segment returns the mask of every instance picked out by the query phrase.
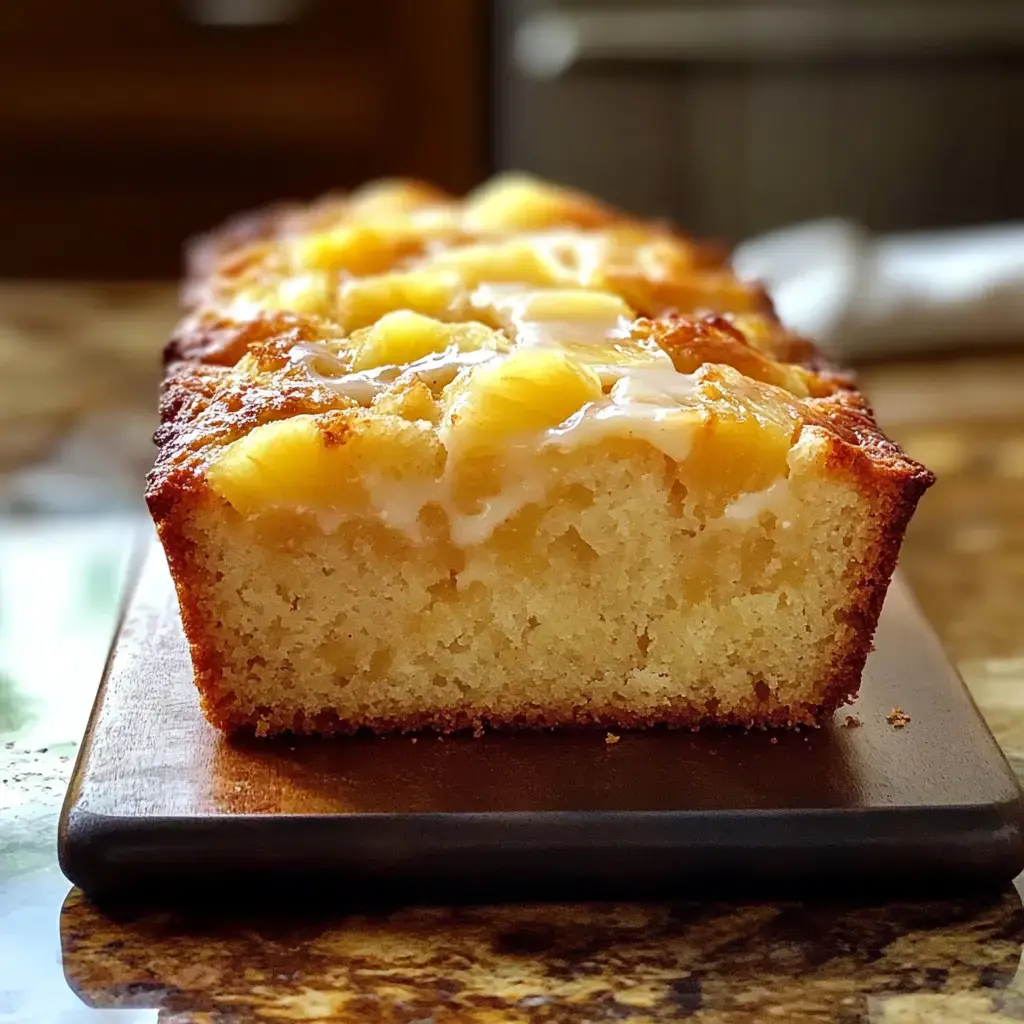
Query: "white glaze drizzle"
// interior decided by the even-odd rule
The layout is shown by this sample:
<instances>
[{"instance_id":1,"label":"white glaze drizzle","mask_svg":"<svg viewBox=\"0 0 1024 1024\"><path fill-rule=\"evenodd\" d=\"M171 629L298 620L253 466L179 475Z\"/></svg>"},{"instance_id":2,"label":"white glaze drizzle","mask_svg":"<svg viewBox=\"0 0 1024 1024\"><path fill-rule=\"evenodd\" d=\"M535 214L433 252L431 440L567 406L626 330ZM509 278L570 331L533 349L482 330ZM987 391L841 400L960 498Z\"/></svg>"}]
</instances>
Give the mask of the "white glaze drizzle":
<instances>
[{"instance_id":1,"label":"white glaze drizzle","mask_svg":"<svg viewBox=\"0 0 1024 1024\"><path fill-rule=\"evenodd\" d=\"M619 342L630 341L629 357L650 356L650 362L590 363L610 391L604 399L587 404L562 423L516 443L526 451L543 449L574 450L615 438L633 438L649 443L677 463L690 455L697 419L699 375L677 373L668 354L654 345L632 340L632 323L613 309L606 315L570 319L530 316L530 305L539 290L518 285L483 284L472 293L472 306L490 311L514 337L517 347L581 348L595 352ZM504 488L499 493L483 500L479 512L463 513L453 500L450 464L440 479L399 481L371 478L364 481L371 505L380 521L418 543L424 539L419 519L425 506L435 504L447 515L452 543L464 548L484 543L496 528L530 504L543 500L548 489L542 474L530 459L512 458ZM488 348L463 352L455 345L406 365L391 365L349 373L346 363L321 342L294 345L290 358L301 363L316 381L365 406L395 382L419 378L436 392L451 383L461 370L505 357L505 353ZM729 505L724 516L735 519L753 518L780 500L782 480L760 493L741 496ZM333 530L348 516L326 512L319 518L323 528Z\"/></svg>"},{"instance_id":2,"label":"white glaze drizzle","mask_svg":"<svg viewBox=\"0 0 1024 1024\"><path fill-rule=\"evenodd\" d=\"M469 547L484 543L498 527L527 506L543 500L548 489L537 474L527 474L506 484L500 493L484 500L480 512L471 514L447 510L450 523L450 534L452 542L460 547Z\"/></svg>"},{"instance_id":3,"label":"white glaze drizzle","mask_svg":"<svg viewBox=\"0 0 1024 1024\"><path fill-rule=\"evenodd\" d=\"M364 480L369 500L376 513L384 524L404 534L414 541L422 541L422 531L419 521L422 511L428 504L435 503L443 507L451 520L446 479L410 480L387 480L376 476Z\"/></svg>"},{"instance_id":4,"label":"white glaze drizzle","mask_svg":"<svg viewBox=\"0 0 1024 1024\"><path fill-rule=\"evenodd\" d=\"M684 421L678 409L667 409L653 405L638 403L628 406L606 403L593 403L579 411L562 424L546 432L544 445L565 450L593 445L609 439L620 438L644 440L675 461L683 461L689 454L692 447L692 420Z\"/></svg>"},{"instance_id":5,"label":"white glaze drizzle","mask_svg":"<svg viewBox=\"0 0 1024 1024\"><path fill-rule=\"evenodd\" d=\"M699 379L698 374L684 374L676 371L666 353L667 365L640 366L628 368L612 388L610 396L616 403L625 406L632 404L656 404L667 408L697 405L697 386Z\"/></svg>"},{"instance_id":6,"label":"white glaze drizzle","mask_svg":"<svg viewBox=\"0 0 1024 1024\"><path fill-rule=\"evenodd\" d=\"M479 285L470 298L473 308L489 311L513 336L517 347L567 350L579 358L598 374L604 387L609 387L621 378L648 367L671 373L675 373L670 356L655 344L633 336L633 321L612 305L602 314L572 318L536 315L536 305L545 298L545 290L525 288L518 285ZM609 350L619 355L606 362L600 360L600 354Z\"/></svg>"},{"instance_id":7,"label":"white glaze drizzle","mask_svg":"<svg viewBox=\"0 0 1024 1024\"><path fill-rule=\"evenodd\" d=\"M488 311L507 328L512 331L518 347L560 347L608 345L631 337L633 322L616 308L605 314L575 317L539 315L534 307L544 301L546 292L563 290L530 288L519 285L493 284L482 284L475 289L469 300L473 308Z\"/></svg>"},{"instance_id":8,"label":"white glaze drizzle","mask_svg":"<svg viewBox=\"0 0 1024 1024\"><path fill-rule=\"evenodd\" d=\"M781 521L782 527L788 527L791 523L784 517L793 499L788 478L784 476L775 481L765 489L740 495L727 506L724 513L725 518L742 522L758 520L763 512L775 514Z\"/></svg>"},{"instance_id":9,"label":"white glaze drizzle","mask_svg":"<svg viewBox=\"0 0 1024 1024\"><path fill-rule=\"evenodd\" d=\"M348 371L346 364L321 342L296 344L289 353L292 363L302 363L309 375L319 383L364 406L369 406L374 398L394 383L409 379L419 379L434 390L439 390L451 383L461 369L500 358L503 354L492 349L461 350L455 345L405 365L391 364L363 371ZM325 375L318 370L316 364L322 360L339 373Z\"/></svg>"},{"instance_id":10,"label":"white glaze drizzle","mask_svg":"<svg viewBox=\"0 0 1024 1024\"><path fill-rule=\"evenodd\" d=\"M364 486L374 512L381 522L416 543L422 543L424 539L420 517L425 508L432 504L443 510L448 520L450 541L458 547L469 547L484 543L497 528L528 505L543 500L548 488L538 473L521 470L509 473L509 481L498 493L481 500L479 511L470 513L459 510L453 496L453 481L449 472L436 479L395 481L376 476L364 478ZM360 514L351 514L339 509L324 509L315 511L321 528L326 533L332 533L346 520L360 518Z\"/></svg>"},{"instance_id":11,"label":"white glaze drizzle","mask_svg":"<svg viewBox=\"0 0 1024 1024\"><path fill-rule=\"evenodd\" d=\"M641 439L657 448L675 461L683 461L690 453L695 422L684 410L696 407L696 375L686 375L661 367L633 367L625 370L613 386L607 399L587 405L561 424L547 431L543 444L563 449L577 448L617 437Z\"/></svg>"}]
</instances>

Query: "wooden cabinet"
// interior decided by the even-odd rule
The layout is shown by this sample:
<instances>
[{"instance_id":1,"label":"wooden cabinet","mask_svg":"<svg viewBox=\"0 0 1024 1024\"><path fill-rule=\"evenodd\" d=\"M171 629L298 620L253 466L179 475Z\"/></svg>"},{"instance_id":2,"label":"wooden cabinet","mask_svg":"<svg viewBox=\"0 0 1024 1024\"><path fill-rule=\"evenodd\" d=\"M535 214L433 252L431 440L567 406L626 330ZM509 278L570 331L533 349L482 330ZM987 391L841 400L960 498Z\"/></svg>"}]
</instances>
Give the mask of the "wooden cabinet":
<instances>
[{"instance_id":1,"label":"wooden cabinet","mask_svg":"<svg viewBox=\"0 0 1024 1024\"><path fill-rule=\"evenodd\" d=\"M181 239L232 212L277 198L306 196L380 175L406 174L425 177L455 190L465 189L487 171L486 5L480 0L94 0L36 0L0 6L0 276L143 277L178 274Z\"/></svg>"}]
</instances>

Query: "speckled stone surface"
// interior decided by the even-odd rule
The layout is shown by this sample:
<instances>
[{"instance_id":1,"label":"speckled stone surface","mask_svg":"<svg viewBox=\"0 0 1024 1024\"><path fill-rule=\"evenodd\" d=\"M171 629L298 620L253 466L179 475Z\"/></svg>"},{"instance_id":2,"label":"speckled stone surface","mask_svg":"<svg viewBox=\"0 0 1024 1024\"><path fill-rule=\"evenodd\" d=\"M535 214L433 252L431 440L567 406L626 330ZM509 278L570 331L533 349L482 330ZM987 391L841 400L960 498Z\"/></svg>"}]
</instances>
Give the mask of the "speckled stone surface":
<instances>
[{"instance_id":1,"label":"speckled stone surface","mask_svg":"<svg viewBox=\"0 0 1024 1024\"><path fill-rule=\"evenodd\" d=\"M1017 888L926 903L854 904L837 891L829 902L409 909L376 916L354 916L318 907L261 912L267 893L252 893L253 912L103 910L71 891L55 864L55 824L63 790L116 612L116 591L134 528L128 519L0 527L0 1021L231 1022L262 1021L598 1021L603 1020L997 1022L1024 1020L1024 909ZM863 379L890 431L941 475L910 529L903 567L1014 766L1024 774L1024 401L1024 356L871 368ZM81 292L54 295L44 330L114 346L108 378L89 378L96 407L66 378L48 399L63 418L31 417L32 431L8 441L0 474L19 473L19 495L45 453L75 440L73 424L96 408L116 418L120 401L130 431L146 402L152 344L167 294L144 290L107 300ZM0 344L29 345L39 294L13 306L0 287ZM111 494L131 494L138 481L139 451L127 444L107 470L123 481ZM34 354L41 381L60 371L62 359ZM25 377L0 383L0 400L14 387L27 402Z\"/></svg>"},{"instance_id":2,"label":"speckled stone surface","mask_svg":"<svg viewBox=\"0 0 1024 1024\"><path fill-rule=\"evenodd\" d=\"M172 1012L204 1012L213 1020L473 1021L698 1019L716 1021L887 1021L965 1019L982 1012L994 1020L1024 1019L1024 994L1016 984L1024 932L1024 912L1015 891L985 898L853 908L839 904L540 906L454 910L415 908L383 917L304 917L296 912L286 918L152 915L111 919L98 915L75 893L66 904L61 923L68 984L98 1006L162 1006Z\"/></svg>"}]
</instances>

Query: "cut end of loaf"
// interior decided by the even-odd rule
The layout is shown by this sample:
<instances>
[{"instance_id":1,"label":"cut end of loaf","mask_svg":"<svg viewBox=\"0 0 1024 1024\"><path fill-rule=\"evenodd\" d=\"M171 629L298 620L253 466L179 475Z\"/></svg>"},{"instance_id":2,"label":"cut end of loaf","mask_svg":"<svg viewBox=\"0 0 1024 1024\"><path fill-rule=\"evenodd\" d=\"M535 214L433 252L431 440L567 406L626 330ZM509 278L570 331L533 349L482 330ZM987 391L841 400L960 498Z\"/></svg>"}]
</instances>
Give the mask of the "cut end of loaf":
<instances>
[{"instance_id":1,"label":"cut end of loaf","mask_svg":"<svg viewBox=\"0 0 1024 1024\"><path fill-rule=\"evenodd\" d=\"M568 459L552 492L499 527L485 543L464 550L443 539L417 544L369 519L350 520L325 533L316 517L281 513L245 518L222 502L208 500L177 538L164 534L179 579L203 582L178 587L207 714L222 728L256 733L451 730L486 725L507 728L595 725L627 729L658 724L694 728L708 723L765 726L815 725L855 694L894 557L890 526L903 510L873 505L854 487L822 473L829 448L811 435L792 454L787 475L769 489L709 518L700 490L681 488L667 457L635 444L592 449Z\"/></svg>"}]
</instances>

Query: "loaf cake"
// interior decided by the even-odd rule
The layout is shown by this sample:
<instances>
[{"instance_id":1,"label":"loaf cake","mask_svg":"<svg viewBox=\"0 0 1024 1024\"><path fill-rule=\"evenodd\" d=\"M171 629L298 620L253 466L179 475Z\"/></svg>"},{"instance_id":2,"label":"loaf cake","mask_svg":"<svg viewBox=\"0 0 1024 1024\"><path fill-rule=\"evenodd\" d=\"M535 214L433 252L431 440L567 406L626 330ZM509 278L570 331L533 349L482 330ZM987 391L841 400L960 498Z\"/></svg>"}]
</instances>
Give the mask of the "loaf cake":
<instances>
[{"instance_id":1,"label":"loaf cake","mask_svg":"<svg viewBox=\"0 0 1024 1024\"><path fill-rule=\"evenodd\" d=\"M168 346L158 453L146 495L174 579L204 712L221 729L262 734L588 725L611 727L819 724L855 695L905 527L931 475L882 435L854 383L778 322L762 288L738 280L718 253L661 224L634 219L578 193L523 176L507 175L459 200L417 182L385 182L305 206L281 207L229 225L193 246L184 293L185 315Z\"/></svg>"}]
</instances>

